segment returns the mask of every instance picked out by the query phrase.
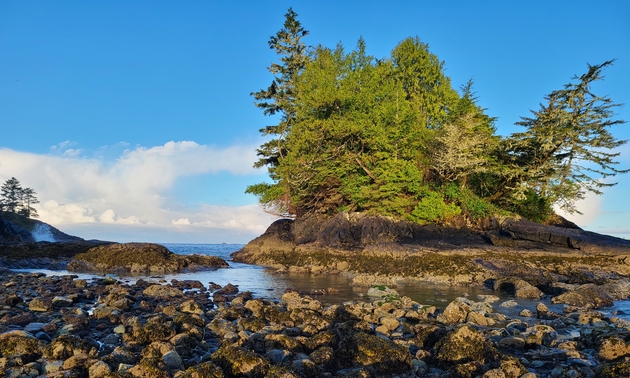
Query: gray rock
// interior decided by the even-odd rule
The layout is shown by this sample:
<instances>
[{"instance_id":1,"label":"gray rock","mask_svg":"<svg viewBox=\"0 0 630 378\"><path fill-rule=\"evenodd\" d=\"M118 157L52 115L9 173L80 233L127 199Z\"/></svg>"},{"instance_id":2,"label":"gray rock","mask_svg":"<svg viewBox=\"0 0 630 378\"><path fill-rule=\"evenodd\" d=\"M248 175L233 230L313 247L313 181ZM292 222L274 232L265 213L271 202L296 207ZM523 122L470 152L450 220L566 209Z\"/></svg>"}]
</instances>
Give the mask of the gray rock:
<instances>
[{"instance_id":1,"label":"gray rock","mask_svg":"<svg viewBox=\"0 0 630 378\"><path fill-rule=\"evenodd\" d=\"M184 370L184 365L182 360L179 354L175 351L171 351L166 353L162 356L162 359L166 366L174 370Z\"/></svg>"},{"instance_id":2,"label":"gray rock","mask_svg":"<svg viewBox=\"0 0 630 378\"><path fill-rule=\"evenodd\" d=\"M266 352L266 357L275 365L279 365L283 363L291 354L289 351L277 349L271 349Z\"/></svg>"},{"instance_id":3,"label":"gray rock","mask_svg":"<svg viewBox=\"0 0 630 378\"><path fill-rule=\"evenodd\" d=\"M36 322L34 323L30 323L24 327L24 330L30 333L32 333L34 334L42 330L46 324L44 323L40 323Z\"/></svg>"},{"instance_id":4,"label":"gray rock","mask_svg":"<svg viewBox=\"0 0 630 378\"><path fill-rule=\"evenodd\" d=\"M58 308L71 306L74 302L72 300L66 297L61 296L57 296L53 298L52 303L54 308Z\"/></svg>"}]
</instances>

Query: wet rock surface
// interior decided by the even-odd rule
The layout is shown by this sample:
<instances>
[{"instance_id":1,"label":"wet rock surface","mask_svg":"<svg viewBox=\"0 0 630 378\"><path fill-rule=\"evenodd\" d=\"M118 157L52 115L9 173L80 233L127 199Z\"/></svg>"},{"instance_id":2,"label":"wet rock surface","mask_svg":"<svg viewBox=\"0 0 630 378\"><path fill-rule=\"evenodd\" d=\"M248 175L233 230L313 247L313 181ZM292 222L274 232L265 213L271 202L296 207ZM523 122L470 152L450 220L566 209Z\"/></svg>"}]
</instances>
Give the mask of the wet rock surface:
<instances>
[{"instance_id":1,"label":"wet rock surface","mask_svg":"<svg viewBox=\"0 0 630 378\"><path fill-rule=\"evenodd\" d=\"M254 297L232 285L210 290L203 282L173 280L167 284L157 284L140 279L133 284L107 279L80 280L73 276L47 276L38 273L20 274L4 271L0 276L0 368L7 377L48 376L57 377L380 377L620 377L630 371L630 322L584 306L565 305L563 311L552 311L542 302L520 312L527 316L510 317L501 313L504 309L493 295L457 299L441 308L421 304L379 285L371 302L359 301L327 306L314 299L295 292L286 292L280 301Z\"/></svg>"}]
</instances>

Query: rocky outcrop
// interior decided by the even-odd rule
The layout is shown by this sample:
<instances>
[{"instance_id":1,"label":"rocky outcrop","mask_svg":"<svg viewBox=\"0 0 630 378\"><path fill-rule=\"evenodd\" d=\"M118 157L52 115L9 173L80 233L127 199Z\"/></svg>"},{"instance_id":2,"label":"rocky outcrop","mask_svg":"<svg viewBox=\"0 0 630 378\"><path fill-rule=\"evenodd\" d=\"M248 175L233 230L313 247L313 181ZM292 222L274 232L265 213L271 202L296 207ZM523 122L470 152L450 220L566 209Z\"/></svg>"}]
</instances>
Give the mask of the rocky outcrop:
<instances>
[{"instance_id":1,"label":"rocky outcrop","mask_svg":"<svg viewBox=\"0 0 630 378\"><path fill-rule=\"evenodd\" d=\"M405 280L467 285L488 286L496 290L507 291L521 298L540 299L544 294L556 296L566 290L553 286L558 282L573 286L593 284L615 299L627 299L630 273L630 241L589 232L574 228L538 225L525 220L497 219L486 221L484 230L458 229L433 225L421 225L382 217L342 213L332 217L320 216L305 217L294 221L285 219L274 222L265 233L232 255L234 261L256 264L291 272L335 273L342 271L352 274L360 285L390 284ZM609 302L603 300L593 307L606 306Z\"/></svg>"},{"instance_id":2,"label":"rocky outcrop","mask_svg":"<svg viewBox=\"0 0 630 378\"><path fill-rule=\"evenodd\" d=\"M417 224L361 214L338 214L332 217L314 216L293 220L284 219L273 223L266 232L232 255L234 261L262 265L289 272L336 273L343 271L353 275L353 283L360 286L389 285L401 281L426 281L440 283L485 286L510 293L519 298L540 299L543 295L558 296L554 301L580 306L599 308L612 305L608 299L627 299L630 295L630 241L571 228L539 225L524 220L504 219L488 220L485 230L457 229L432 225L421 226ZM589 290L581 289L573 293L581 285L591 285Z\"/></svg>"},{"instance_id":3,"label":"rocky outcrop","mask_svg":"<svg viewBox=\"0 0 630 378\"><path fill-rule=\"evenodd\" d=\"M22 243L35 242L34 238L31 235L30 231L22 227L18 226L6 219L0 216L0 244L17 243Z\"/></svg>"},{"instance_id":4,"label":"rocky outcrop","mask_svg":"<svg viewBox=\"0 0 630 378\"><path fill-rule=\"evenodd\" d=\"M198 255L176 255L163 246L150 243L127 243L125 244L113 244L95 247L84 253L78 254L68 265L68 270L77 271L112 272L121 273L167 273L227 267L229 265L224 260L214 256Z\"/></svg>"}]
</instances>

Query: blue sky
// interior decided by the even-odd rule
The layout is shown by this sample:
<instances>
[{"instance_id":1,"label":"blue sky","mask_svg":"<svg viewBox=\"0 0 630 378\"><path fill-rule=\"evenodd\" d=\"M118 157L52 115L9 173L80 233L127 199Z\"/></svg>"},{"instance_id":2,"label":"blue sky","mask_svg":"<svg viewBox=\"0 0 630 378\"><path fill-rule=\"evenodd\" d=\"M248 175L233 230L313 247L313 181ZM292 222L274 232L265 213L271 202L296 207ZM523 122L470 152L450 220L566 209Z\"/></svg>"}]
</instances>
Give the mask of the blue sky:
<instances>
[{"instance_id":1,"label":"blue sky","mask_svg":"<svg viewBox=\"0 0 630 378\"><path fill-rule=\"evenodd\" d=\"M385 58L397 43L408 36L418 36L445 64L446 72L456 87L473 78L480 103L497 120L498 132L505 135L518 130L513 124L543 101L544 96L586 70L586 63L597 64L616 57L615 65L605 71L606 79L595 87L596 93L609 95L615 102L630 104L630 3L623 1L485 2L363 1L277 2L136 1L84 2L76 1L0 2L0 181L13 176L39 193L41 219L78 236L122 241L191 242L246 242L261 233L274 218L264 213L253 196L242 193L247 185L265 180L265 170L252 170L256 146L263 142L257 130L275 120L264 117L248 94L269 85L272 78L265 68L277 58L267 45L268 38L281 27L287 9L292 6L309 34L307 44L333 46L341 42L350 49L362 35L369 54ZM579 206L584 215L575 219L584 228L628 238L630 232L629 175L618 177L618 185L605 191L604 197L590 198ZM620 159L624 168L630 168L630 147L624 145ZM627 124L612 130L619 139L630 139ZM619 109L618 118L630 120L629 105Z\"/></svg>"}]
</instances>

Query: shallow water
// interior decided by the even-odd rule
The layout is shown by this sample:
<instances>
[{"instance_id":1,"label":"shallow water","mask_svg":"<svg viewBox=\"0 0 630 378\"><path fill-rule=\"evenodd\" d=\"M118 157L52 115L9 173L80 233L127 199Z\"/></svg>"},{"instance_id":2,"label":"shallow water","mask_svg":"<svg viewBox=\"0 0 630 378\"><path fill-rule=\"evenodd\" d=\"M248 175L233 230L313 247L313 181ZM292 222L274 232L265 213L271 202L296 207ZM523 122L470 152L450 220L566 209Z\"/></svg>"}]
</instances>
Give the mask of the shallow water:
<instances>
[{"instance_id":1,"label":"shallow water","mask_svg":"<svg viewBox=\"0 0 630 378\"><path fill-rule=\"evenodd\" d=\"M312 296L325 304L339 304L346 301L370 299L366 296L367 288L350 287L351 280L345 275L305 274L277 274L272 270L258 266L239 263L231 260L230 254L242 248L242 244L162 244L173 252L179 254L201 254L221 257L229 263L229 268L198 272L171 274L156 276L137 275L129 276L115 276L120 280L132 283L139 278L157 282L161 280L197 280L207 286L210 281L223 286L229 283L239 286L240 291L250 291L257 297L279 299L287 289L306 291L333 288L338 290L338 294ZM456 297L467 296L472 300L479 301L478 295L497 295L501 300L493 306L505 301L513 300L518 304L513 308L501 308L500 312L510 316L516 316L524 307L535 312L537 301L517 299L509 295L482 288L454 287L446 285L440 285L416 283L399 285L396 289L401 296L407 296L420 303L444 307ZM15 270L15 271L30 272L40 272L51 275L75 274L84 279L89 279L100 275L39 269ZM621 309L630 315L630 301L618 301L612 310ZM561 311L562 305L551 305L548 301L544 301L552 311Z\"/></svg>"}]
</instances>

